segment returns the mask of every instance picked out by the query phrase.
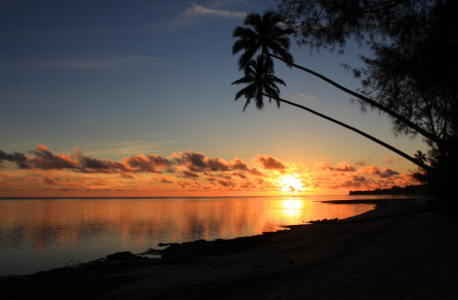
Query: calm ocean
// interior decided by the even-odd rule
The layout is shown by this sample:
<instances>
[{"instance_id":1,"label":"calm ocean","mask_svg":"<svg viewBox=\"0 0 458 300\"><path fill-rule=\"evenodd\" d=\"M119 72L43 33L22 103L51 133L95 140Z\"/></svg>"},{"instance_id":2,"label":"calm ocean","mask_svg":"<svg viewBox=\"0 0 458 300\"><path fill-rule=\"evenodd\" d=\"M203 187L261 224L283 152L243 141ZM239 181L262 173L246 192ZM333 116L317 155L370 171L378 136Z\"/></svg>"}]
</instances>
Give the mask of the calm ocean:
<instances>
[{"instance_id":1,"label":"calm ocean","mask_svg":"<svg viewBox=\"0 0 458 300\"><path fill-rule=\"evenodd\" d=\"M324 204L319 201L326 200L343 200L377 198L387 198L372 196L327 196L293 197L278 197L179 198L119 199L26 199L0 200L0 275L21 275L77 263L91 261L119 251L130 251L134 253L140 253L150 248L158 248L158 243L180 242L191 241L200 239L213 240L218 238L229 239L242 236L250 236L279 230L282 225L302 224L310 220L329 218L345 218L371 210L374 205L340 205Z\"/></svg>"}]
</instances>

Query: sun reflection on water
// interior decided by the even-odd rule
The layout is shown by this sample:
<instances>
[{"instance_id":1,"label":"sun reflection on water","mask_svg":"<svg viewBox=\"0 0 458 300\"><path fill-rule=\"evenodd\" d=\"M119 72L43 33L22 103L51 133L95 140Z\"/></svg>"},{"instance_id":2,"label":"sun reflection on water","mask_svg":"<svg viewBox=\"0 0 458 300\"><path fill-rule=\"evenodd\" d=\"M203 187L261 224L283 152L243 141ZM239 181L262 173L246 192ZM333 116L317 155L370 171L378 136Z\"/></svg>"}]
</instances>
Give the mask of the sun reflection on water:
<instances>
[{"instance_id":1,"label":"sun reflection on water","mask_svg":"<svg viewBox=\"0 0 458 300\"><path fill-rule=\"evenodd\" d=\"M283 213L287 216L285 217L291 218L299 215L303 213L301 211L303 207L303 201L301 200L296 200L290 199L288 200L284 200L280 203L283 209Z\"/></svg>"}]
</instances>

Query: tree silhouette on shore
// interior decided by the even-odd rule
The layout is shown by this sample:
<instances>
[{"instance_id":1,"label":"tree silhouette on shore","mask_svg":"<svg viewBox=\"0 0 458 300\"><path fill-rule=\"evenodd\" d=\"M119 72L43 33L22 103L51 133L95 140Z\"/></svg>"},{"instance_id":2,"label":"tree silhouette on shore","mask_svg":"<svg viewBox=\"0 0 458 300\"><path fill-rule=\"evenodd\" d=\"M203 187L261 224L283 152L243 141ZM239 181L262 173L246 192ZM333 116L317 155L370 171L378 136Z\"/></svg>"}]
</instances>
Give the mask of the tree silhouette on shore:
<instances>
[{"instance_id":1,"label":"tree silhouette on shore","mask_svg":"<svg viewBox=\"0 0 458 300\"><path fill-rule=\"evenodd\" d=\"M411 126L401 118L391 115L392 130L395 135L404 134L413 137L418 133L422 134L426 143L430 148L428 155L429 170L419 170L413 173L416 179L428 184L430 191L443 206L443 213L458 212L458 204L454 187L457 185L458 170L458 19L455 15L458 10L458 0L350 0L346 1L334 0L277 0L279 13L285 21L284 26L296 30L294 36L298 45L308 45L312 51L323 49L343 51L348 40L354 40L358 45L370 50L370 55L359 55L365 66L357 69L344 64L345 69L352 71L355 78L361 78L361 86L358 90L361 94L394 111L424 130L423 132ZM362 110L368 106L367 102L357 98ZM425 162L426 157L417 153L417 160Z\"/></svg>"}]
</instances>

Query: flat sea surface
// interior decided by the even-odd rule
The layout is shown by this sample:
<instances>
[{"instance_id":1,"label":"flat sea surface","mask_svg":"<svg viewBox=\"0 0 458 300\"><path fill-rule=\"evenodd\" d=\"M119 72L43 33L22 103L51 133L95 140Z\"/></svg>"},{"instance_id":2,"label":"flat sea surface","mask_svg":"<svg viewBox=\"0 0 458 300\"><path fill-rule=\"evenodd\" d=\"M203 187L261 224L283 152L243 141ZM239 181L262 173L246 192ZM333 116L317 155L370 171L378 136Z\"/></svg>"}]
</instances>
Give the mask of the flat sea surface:
<instances>
[{"instance_id":1,"label":"flat sea surface","mask_svg":"<svg viewBox=\"0 0 458 300\"><path fill-rule=\"evenodd\" d=\"M157 243L183 242L201 239L214 240L219 238L228 239L244 236L250 236L280 230L279 226L288 225L303 224L311 220L327 218L347 218L373 209L374 205L356 204L342 205L324 204L320 201L329 200L377 199L388 196L325 196L295 197L286 196L282 197L238 197L200 198L96 199L0 199L0 276L28 274L43 270L94 260L119 251L130 251L136 254L143 252L150 248L159 248Z\"/></svg>"}]
</instances>

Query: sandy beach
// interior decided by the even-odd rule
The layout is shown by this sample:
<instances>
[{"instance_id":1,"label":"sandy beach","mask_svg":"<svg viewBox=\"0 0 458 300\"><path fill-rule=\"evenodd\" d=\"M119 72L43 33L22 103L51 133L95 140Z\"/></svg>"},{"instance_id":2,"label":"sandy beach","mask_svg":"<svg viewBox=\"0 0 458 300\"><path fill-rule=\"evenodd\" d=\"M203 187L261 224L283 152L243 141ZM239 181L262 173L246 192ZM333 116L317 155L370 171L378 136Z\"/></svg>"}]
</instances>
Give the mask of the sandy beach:
<instances>
[{"instance_id":1,"label":"sandy beach","mask_svg":"<svg viewBox=\"0 0 458 300\"><path fill-rule=\"evenodd\" d=\"M455 299L458 289L458 217L442 217L436 212L427 209L426 198L409 200L365 201L378 205L375 210L344 220L318 225L290 226L290 230L227 241L206 242L202 241L179 246L164 252L162 259L145 259L91 263L24 276L0 277L0 294L3 299L232 299Z\"/></svg>"}]
</instances>

